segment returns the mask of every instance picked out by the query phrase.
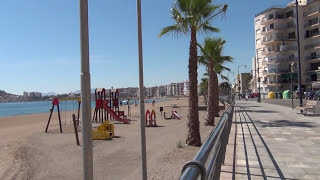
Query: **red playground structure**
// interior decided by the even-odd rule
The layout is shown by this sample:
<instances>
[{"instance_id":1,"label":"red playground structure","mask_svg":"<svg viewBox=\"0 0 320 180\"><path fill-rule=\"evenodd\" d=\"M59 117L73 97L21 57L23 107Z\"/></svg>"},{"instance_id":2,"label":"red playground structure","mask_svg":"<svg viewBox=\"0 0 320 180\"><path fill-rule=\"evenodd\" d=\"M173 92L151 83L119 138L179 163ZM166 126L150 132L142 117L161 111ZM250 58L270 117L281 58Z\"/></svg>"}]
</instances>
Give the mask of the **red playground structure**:
<instances>
[{"instance_id":1,"label":"red playground structure","mask_svg":"<svg viewBox=\"0 0 320 180\"><path fill-rule=\"evenodd\" d=\"M95 91L95 100L96 104L94 113L93 118L93 122L100 123L102 123L110 118L110 120L115 120L121 122L125 124L129 124L130 123L130 119L126 119L124 112L119 110L119 90L117 89L112 89L108 90L108 91L103 88L97 88ZM109 95L109 101L107 98L107 91Z\"/></svg>"},{"instance_id":2,"label":"red playground structure","mask_svg":"<svg viewBox=\"0 0 320 180\"><path fill-rule=\"evenodd\" d=\"M147 127L157 127L156 118L156 114L154 110L151 111L151 112L148 110L147 109L145 116L145 122Z\"/></svg>"}]
</instances>

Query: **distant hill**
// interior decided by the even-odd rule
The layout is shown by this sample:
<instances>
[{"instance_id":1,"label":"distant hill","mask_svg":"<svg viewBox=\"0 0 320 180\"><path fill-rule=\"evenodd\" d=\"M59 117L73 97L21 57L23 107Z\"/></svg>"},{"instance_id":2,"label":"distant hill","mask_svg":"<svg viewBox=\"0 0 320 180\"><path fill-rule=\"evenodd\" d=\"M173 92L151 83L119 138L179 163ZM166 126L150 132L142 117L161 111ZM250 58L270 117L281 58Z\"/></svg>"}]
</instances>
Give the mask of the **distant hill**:
<instances>
[{"instance_id":1,"label":"distant hill","mask_svg":"<svg viewBox=\"0 0 320 180\"><path fill-rule=\"evenodd\" d=\"M42 96L54 96L58 95L54 92L49 92L45 93L42 93Z\"/></svg>"},{"instance_id":2,"label":"distant hill","mask_svg":"<svg viewBox=\"0 0 320 180\"><path fill-rule=\"evenodd\" d=\"M0 90L0 96L4 96L13 95L13 94L8 93L4 91Z\"/></svg>"},{"instance_id":3,"label":"distant hill","mask_svg":"<svg viewBox=\"0 0 320 180\"><path fill-rule=\"evenodd\" d=\"M81 92L81 90L77 90L77 91L72 92L75 94L80 94ZM95 88L91 88L91 94L94 94L95 92Z\"/></svg>"}]
</instances>

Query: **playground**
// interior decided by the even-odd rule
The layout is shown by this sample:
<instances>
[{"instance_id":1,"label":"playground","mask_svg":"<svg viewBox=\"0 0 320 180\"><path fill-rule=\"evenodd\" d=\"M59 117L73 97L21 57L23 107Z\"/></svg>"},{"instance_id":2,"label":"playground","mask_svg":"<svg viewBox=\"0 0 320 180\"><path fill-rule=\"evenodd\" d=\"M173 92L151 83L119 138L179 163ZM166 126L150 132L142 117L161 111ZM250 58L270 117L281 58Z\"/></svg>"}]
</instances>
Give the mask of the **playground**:
<instances>
[{"instance_id":1,"label":"playground","mask_svg":"<svg viewBox=\"0 0 320 180\"><path fill-rule=\"evenodd\" d=\"M82 175L82 147L77 145L74 131L74 127L71 123L73 111L67 111L66 118L64 121L64 111L61 116L62 126L62 133L60 133L59 119L56 109L54 109L52 115L50 124L47 133L45 133L46 126L48 121L49 113L42 114L26 115L0 118L0 144L3 144L0 148L0 179L10 179L14 177L28 177L36 179L81 179ZM178 148L176 144L180 141L183 146L187 130L187 114L188 110L186 97L178 100L172 98L164 102L157 102L153 108L151 103L146 103L146 110L155 111L157 127L146 127L146 133L147 137L148 177L151 179L177 179L180 174L180 169L185 162L193 157L198 150L198 147L188 147ZM125 124L117 121L111 121L114 125L114 135L112 139L108 140L93 140L94 169L95 179L141 179L140 166L140 128L139 106L130 106L131 116L126 117L131 120L129 124ZM207 127L203 125L205 115L205 111L200 111L200 125L202 136L202 141L206 138L212 127ZM172 111L177 111L181 119L164 119L160 112L160 106L168 114L172 115ZM127 115L127 106L123 105L118 108ZM93 126L95 127L101 124L93 122ZM81 132L79 132L80 145L82 144L81 139ZM92 107L92 117L96 108ZM178 105L174 109L172 106L173 103ZM63 124L66 120L67 124Z\"/></svg>"}]
</instances>

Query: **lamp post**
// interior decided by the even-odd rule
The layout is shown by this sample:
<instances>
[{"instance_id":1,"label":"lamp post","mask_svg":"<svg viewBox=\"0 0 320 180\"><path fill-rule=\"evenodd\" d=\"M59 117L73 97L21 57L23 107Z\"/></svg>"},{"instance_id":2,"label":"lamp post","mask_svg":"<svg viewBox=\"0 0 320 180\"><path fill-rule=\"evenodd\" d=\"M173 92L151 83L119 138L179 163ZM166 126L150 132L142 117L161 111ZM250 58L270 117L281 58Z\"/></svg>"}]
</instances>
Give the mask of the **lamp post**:
<instances>
[{"instance_id":1,"label":"lamp post","mask_svg":"<svg viewBox=\"0 0 320 180\"><path fill-rule=\"evenodd\" d=\"M240 84L240 79L239 68L243 66L245 67L245 70L247 66L245 65L239 65L238 68L238 78L239 76L238 83L239 97L239 101L240 99L240 95L241 97L240 92L241 89Z\"/></svg>"},{"instance_id":2,"label":"lamp post","mask_svg":"<svg viewBox=\"0 0 320 180\"><path fill-rule=\"evenodd\" d=\"M295 73L297 68L297 63L296 62L292 62L290 67L291 69L291 90L292 94L291 95L292 105L292 109L294 109L293 96L293 73Z\"/></svg>"},{"instance_id":3,"label":"lamp post","mask_svg":"<svg viewBox=\"0 0 320 180\"><path fill-rule=\"evenodd\" d=\"M81 107L82 113L81 112L82 121L82 134L83 168L83 180L93 180L93 162L92 139L92 135L91 112L91 106L90 79L89 56L89 48L88 13L88 0L79 0L80 10L80 39L81 45L80 43L81 53Z\"/></svg>"},{"instance_id":4,"label":"lamp post","mask_svg":"<svg viewBox=\"0 0 320 180\"><path fill-rule=\"evenodd\" d=\"M260 82L259 69L260 69L259 65L258 50L257 48L256 53L256 61L258 66L256 71L258 72L258 95L257 102L261 103L261 95L260 90L261 86L260 88Z\"/></svg>"},{"instance_id":5,"label":"lamp post","mask_svg":"<svg viewBox=\"0 0 320 180\"><path fill-rule=\"evenodd\" d=\"M228 71L228 87L229 85L228 90L228 100L230 100L230 94L231 92L230 93L231 88L230 83L229 79L230 81L229 77L230 71ZM233 74L234 76L234 72L230 72Z\"/></svg>"},{"instance_id":6,"label":"lamp post","mask_svg":"<svg viewBox=\"0 0 320 180\"><path fill-rule=\"evenodd\" d=\"M301 107L303 106L302 93L301 76L301 68L300 51L300 44L299 31L299 27L298 10L298 0L296 0L296 28L297 36L297 40L282 40L282 43L280 47L280 51L284 51L285 49L285 45L284 41L293 41L297 42L297 46L298 50L297 49L298 59L298 67L297 65L298 73L298 84L299 100L299 106Z\"/></svg>"}]
</instances>

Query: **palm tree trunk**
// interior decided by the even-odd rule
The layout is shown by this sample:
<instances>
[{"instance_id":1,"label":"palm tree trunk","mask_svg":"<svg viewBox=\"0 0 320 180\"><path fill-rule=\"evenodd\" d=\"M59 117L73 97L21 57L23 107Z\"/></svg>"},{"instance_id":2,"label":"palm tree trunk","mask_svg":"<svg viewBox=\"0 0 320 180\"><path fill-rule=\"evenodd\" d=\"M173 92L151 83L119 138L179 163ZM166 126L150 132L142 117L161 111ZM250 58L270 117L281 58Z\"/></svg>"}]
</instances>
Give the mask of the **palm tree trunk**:
<instances>
[{"instance_id":1,"label":"palm tree trunk","mask_svg":"<svg viewBox=\"0 0 320 180\"><path fill-rule=\"evenodd\" d=\"M197 50L196 29L192 28L194 29L191 29L191 38L189 50L189 67L188 65L189 71L189 97L188 99L189 103L188 124L187 122L188 128L188 133L186 142L188 145L195 146L201 146L201 140L199 128L199 124L198 101L198 94L197 90L198 85L197 76Z\"/></svg>"},{"instance_id":2,"label":"palm tree trunk","mask_svg":"<svg viewBox=\"0 0 320 180\"><path fill-rule=\"evenodd\" d=\"M219 117L219 90L218 79L217 74L218 73L214 72L214 111L213 116L215 117Z\"/></svg>"},{"instance_id":3,"label":"palm tree trunk","mask_svg":"<svg viewBox=\"0 0 320 180\"><path fill-rule=\"evenodd\" d=\"M214 66L214 64L212 60L210 60L209 63L209 72L208 89L208 97L207 114L207 118L205 122L205 126L206 125L214 126L215 125L214 118L215 109L214 102L215 94L214 96L215 91L214 84L215 86L214 79L214 75L215 73L213 68Z\"/></svg>"}]
</instances>

